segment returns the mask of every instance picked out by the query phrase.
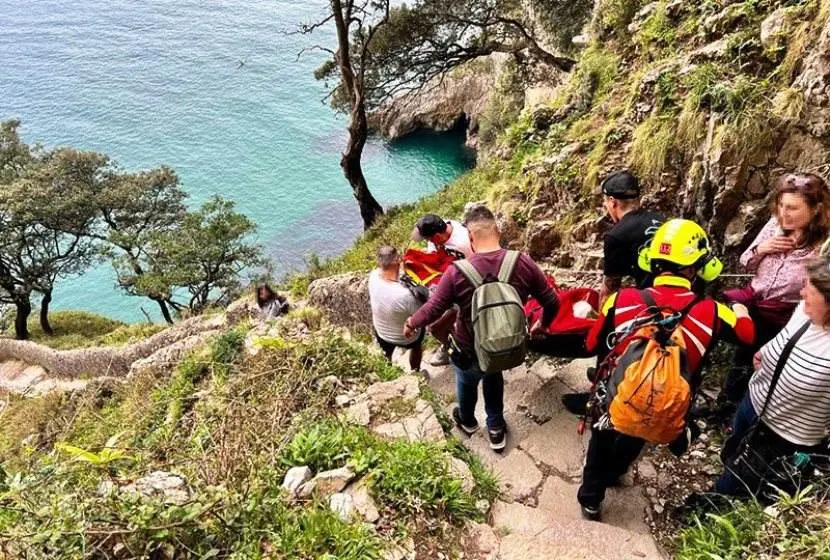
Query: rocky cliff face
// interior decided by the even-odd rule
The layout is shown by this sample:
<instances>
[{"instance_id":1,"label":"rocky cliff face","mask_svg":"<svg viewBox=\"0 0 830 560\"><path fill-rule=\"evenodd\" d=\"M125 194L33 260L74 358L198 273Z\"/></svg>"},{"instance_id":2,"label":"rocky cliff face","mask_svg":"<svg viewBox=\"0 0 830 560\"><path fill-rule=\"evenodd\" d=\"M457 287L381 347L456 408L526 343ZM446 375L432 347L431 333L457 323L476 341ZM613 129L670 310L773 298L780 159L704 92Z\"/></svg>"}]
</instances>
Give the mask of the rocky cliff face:
<instances>
[{"instance_id":1,"label":"rocky cliff face","mask_svg":"<svg viewBox=\"0 0 830 560\"><path fill-rule=\"evenodd\" d=\"M371 117L371 126L379 132L384 138L392 140L401 138L419 130L428 130L440 132L447 132L461 125L465 126L467 137L467 145L474 150L477 146L477 134L479 126L479 118L493 97L499 79L502 74L507 57L503 55L492 55L486 59L472 63L457 70L442 80L428 86L422 91L404 95L380 110Z\"/></svg>"},{"instance_id":2,"label":"rocky cliff face","mask_svg":"<svg viewBox=\"0 0 830 560\"><path fill-rule=\"evenodd\" d=\"M600 180L614 168L630 167L639 175L646 188L645 203L670 215L691 217L706 227L727 255L736 255L751 239L768 216L767 207L770 194L783 173L794 170L830 175L830 4L829 0L791 2L719 0L702 4L676 1L643 2L619 0L598 0L587 45L569 79L558 90L555 102L526 113L493 151L521 171L507 178L517 186L504 189L497 202L508 225L509 241L557 265L594 268L599 264L596 250L604 226L596 193Z\"/></svg>"}]
</instances>

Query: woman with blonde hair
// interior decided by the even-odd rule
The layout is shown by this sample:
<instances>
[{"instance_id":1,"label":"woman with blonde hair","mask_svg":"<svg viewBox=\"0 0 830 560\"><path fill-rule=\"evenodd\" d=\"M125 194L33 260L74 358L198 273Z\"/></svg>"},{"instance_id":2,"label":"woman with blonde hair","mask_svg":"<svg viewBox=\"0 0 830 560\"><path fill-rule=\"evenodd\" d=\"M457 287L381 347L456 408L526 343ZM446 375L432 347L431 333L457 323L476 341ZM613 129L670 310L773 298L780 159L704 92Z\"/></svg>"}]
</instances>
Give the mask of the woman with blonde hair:
<instances>
[{"instance_id":1,"label":"woman with blonde hair","mask_svg":"<svg viewBox=\"0 0 830 560\"><path fill-rule=\"evenodd\" d=\"M805 263L818 256L822 245L830 233L830 192L824 180L818 175L806 173L791 173L782 177L771 203L771 218L739 259L747 271L755 274L750 284L744 288L726 291L727 300L747 305L756 327L756 340L754 346L737 350L723 390L723 400L732 403L739 403L745 394L752 371L752 358L756 351L770 340L786 325L799 301L799 293L803 284Z\"/></svg>"}]
</instances>

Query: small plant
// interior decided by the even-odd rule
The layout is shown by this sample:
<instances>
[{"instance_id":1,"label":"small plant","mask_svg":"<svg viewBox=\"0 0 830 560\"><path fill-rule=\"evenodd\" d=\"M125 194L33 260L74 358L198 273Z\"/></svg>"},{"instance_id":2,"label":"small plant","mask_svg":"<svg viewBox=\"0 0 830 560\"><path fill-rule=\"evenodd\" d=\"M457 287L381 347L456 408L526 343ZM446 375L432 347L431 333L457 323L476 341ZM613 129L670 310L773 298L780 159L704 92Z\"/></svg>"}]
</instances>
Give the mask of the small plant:
<instances>
[{"instance_id":1,"label":"small plant","mask_svg":"<svg viewBox=\"0 0 830 560\"><path fill-rule=\"evenodd\" d=\"M223 332L215 341L212 346L212 355L214 374L225 378L230 372L234 363L237 361L241 354L244 345L245 333L243 328L240 327Z\"/></svg>"},{"instance_id":2,"label":"small plant","mask_svg":"<svg viewBox=\"0 0 830 560\"><path fill-rule=\"evenodd\" d=\"M287 445L282 460L288 466L308 466L315 472L336 468L345 465L354 452L372 447L372 441L365 429L344 424L334 419L328 418L312 424L296 434ZM361 458L365 460L365 453ZM367 464L361 467L368 468Z\"/></svg>"},{"instance_id":3,"label":"small plant","mask_svg":"<svg viewBox=\"0 0 830 560\"><path fill-rule=\"evenodd\" d=\"M416 515L424 513L444 513L452 519L464 519L476 517L475 498L461 489L461 481L451 477L441 449L433 444L397 442L389 445L376 468L370 473L373 489L377 498L405 513Z\"/></svg>"},{"instance_id":4,"label":"small plant","mask_svg":"<svg viewBox=\"0 0 830 560\"><path fill-rule=\"evenodd\" d=\"M109 438L102 449L97 453L85 450L66 443L58 443L55 445L56 449L70 456L76 461L88 463L97 467L108 468L114 463L130 458L123 449L116 447L118 440L123 434L119 433Z\"/></svg>"}]
</instances>

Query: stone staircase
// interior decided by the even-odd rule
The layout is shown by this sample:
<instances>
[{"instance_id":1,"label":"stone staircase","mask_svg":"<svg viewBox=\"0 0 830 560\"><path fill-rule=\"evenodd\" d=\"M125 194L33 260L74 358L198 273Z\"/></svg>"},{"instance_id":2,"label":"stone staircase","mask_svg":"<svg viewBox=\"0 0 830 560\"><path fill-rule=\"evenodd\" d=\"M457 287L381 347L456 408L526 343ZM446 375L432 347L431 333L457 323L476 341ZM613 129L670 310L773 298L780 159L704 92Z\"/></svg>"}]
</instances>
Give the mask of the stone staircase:
<instances>
[{"instance_id":1,"label":"stone staircase","mask_svg":"<svg viewBox=\"0 0 830 560\"><path fill-rule=\"evenodd\" d=\"M609 489L604 506L602 523L583 520L576 498L588 436L578 436L576 418L566 411L559 400L562 394L589 388L584 370L595 360L575 360L558 366L556 361L542 358L530 367L517 368L505 374L505 414L509 429L507 447L502 455L492 453L482 429L470 438L456 429L454 434L497 474L502 486L502 496L492 509L490 522L492 533L485 557L491 560L562 559L659 559L664 558L651 536L644 517L648 502L633 473L627 476L624 487ZM440 395L455 400L455 382L452 368L427 366L430 384ZM481 397L477 409L477 418L483 426L485 415Z\"/></svg>"}]
</instances>

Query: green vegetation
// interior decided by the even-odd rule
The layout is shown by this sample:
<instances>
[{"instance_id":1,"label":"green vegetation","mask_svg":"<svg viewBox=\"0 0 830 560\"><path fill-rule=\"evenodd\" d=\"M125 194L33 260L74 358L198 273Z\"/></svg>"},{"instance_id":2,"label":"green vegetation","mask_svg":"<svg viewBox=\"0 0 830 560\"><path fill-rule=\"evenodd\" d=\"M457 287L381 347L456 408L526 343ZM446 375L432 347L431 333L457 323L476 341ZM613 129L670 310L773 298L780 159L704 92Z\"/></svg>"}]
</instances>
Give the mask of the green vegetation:
<instances>
[{"instance_id":1,"label":"green vegetation","mask_svg":"<svg viewBox=\"0 0 830 560\"><path fill-rule=\"evenodd\" d=\"M672 117L652 115L637 127L634 132L630 160L631 167L640 175L654 179L658 178L661 172L668 166L670 154L676 137L676 125Z\"/></svg>"},{"instance_id":2,"label":"green vegetation","mask_svg":"<svg viewBox=\"0 0 830 560\"><path fill-rule=\"evenodd\" d=\"M691 525L680 532L677 539L677 551L675 557L679 560L698 560L720 558L777 558L786 559L830 557L830 520L827 516L826 505L828 498L828 488L824 485L818 487L808 487L792 498L783 494L774 505L765 508L754 501L733 502L730 510L694 516Z\"/></svg>"},{"instance_id":3,"label":"green vegetation","mask_svg":"<svg viewBox=\"0 0 830 560\"><path fill-rule=\"evenodd\" d=\"M634 39L642 53L646 58L658 60L670 55L676 47L677 37L676 25L671 21L666 12L668 2L664 0L658 3L651 15L645 21Z\"/></svg>"},{"instance_id":4,"label":"green vegetation","mask_svg":"<svg viewBox=\"0 0 830 560\"><path fill-rule=\"evenodd\" d=\"M451 440L445 444L390 442L379 439L364 428L341 423L331 406L335 385L322 382L333 375L356 391L378 379L394 379L402 372L365 348L324 327L307 335L281 335L280 344L264 344L254 357L242 353L246 330L242 325L221 334L186 357L169 377L145 372L120 385L93 384L80 395L53 395L27 400L12 398L2 415L7 428L0 435L0 460L8 476L0 479L0 551L12 557L74 560L93 548L110 557L119 549L141 557L250 558L376 558L404 535L418 535L424 518L451 524L482 516L475 503L483 497L492 501L499 492L492 474L462 452L459 444ZM348 464L365 479L368 489L383 508L385 522L376 528L354 521L342 522L323 501L291 501L279 487L288 466L310 465L315 472ZM193 497L180 505L144 498L117 489L155 470L171 471L186 476ZM450 472L449 457L456 455L468 461L478 485L470 494ZM440 549L449 551L455 541L445 537ZM418 538L441 539L441 532Z\"/></svg>"},{"instance_id":5,"label":"green vegetation","mask_svg":"<svg viewBox=\"0 0 830 560\"><path fill-rule=\"evenodd\" d=\"M599 7L599 17L596 19L594 32L601 37L608 33L613 35L615 39L622 40L626 39L629 35L627 28L634 16L640 8L643 3L639 0L601 0Z\"/></svg>"},{"instance_id":6,"label":"green vegetation","mask_svg":"<svg viewBox=\"0 0 830 560\"><path fill-rule=\"evenodd\" d=\"M51 313L50 322L54 331L52 335L48 335L43 332L38 320L29 317L30 340L57 349L65 349L100 346L122 346L143 340L164 329L162 325L146 323L139 323L128 325L122 322L91 313L80 311L58 311Z\"/></svg>"},{"instance_id":7,"label":"green vegetation","mask_svg":"<svg viewBox=\"0 0 830 560\"><path fill-rule=\"evenodd\" d=\"M26 145L18 135L19 121L11 120L0 123L0 219L5 240L0 251L0 302L15 306L14 332L19 340L29 337L28 320L35 294L41 294L40 331L50 336L54 330L49 321L49 308L57 281L82 272L101 258L110 259L116 271L119 286L130 294L149 298L158 305L166 321L172 323L171 311L197 313L214 304L227 304L239 288L239 272L265 263L260 257L261 249L248 241L255 228L253 222L233 210L233 203L215 196L193 212L185 208L186 195L173 171L166 167L135 173L122 172L106 155L67 148L47 150L38 145ZM188 299L180 301L181 294L188 294Z\"/></svg>"}]
</instances>

